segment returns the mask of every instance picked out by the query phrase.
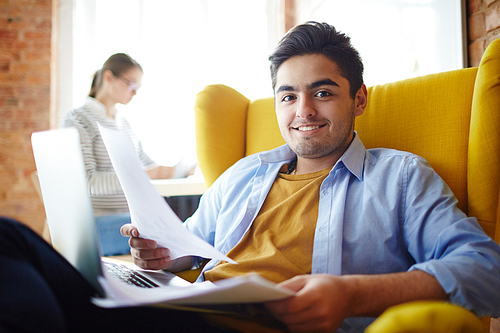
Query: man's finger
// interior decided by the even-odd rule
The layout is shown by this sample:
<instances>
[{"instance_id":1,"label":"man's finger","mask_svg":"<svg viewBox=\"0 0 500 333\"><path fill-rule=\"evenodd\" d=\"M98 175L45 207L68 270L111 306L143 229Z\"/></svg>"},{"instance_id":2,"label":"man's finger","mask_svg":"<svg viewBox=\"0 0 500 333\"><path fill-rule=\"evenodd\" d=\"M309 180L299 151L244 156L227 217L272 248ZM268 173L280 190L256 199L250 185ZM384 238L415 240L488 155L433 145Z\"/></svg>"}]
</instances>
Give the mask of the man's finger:
<instances>
[{"instance_id":1,"label":"man's finger","mask_svg":"<svg viewBox=\"0 0 500 333\"><path fill-rule=\"evenodd\" d=\"M120 229L121 234L126 237L139 237L139 233L136 227L131 224L124 224Z\"/></svg>"}]
</instances>

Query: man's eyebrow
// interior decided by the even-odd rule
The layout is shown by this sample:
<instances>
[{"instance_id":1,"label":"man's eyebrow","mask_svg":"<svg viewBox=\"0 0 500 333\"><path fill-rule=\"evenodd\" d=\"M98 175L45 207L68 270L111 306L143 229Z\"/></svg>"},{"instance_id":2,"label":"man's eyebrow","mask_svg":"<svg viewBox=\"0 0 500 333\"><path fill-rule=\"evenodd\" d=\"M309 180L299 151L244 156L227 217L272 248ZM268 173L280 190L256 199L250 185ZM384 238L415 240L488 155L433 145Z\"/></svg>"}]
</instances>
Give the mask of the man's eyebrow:
<instances>
[{"instance_id":1,"label":"man's eyebrow","mask_svg":"<svg viewBox=\"0 0 500 333\"><path fill-rule=\"evenodd\" d=\"M307 84L307 89L309 90L322 86L326 85L339 87L339 84L332 80L327 78L328 79L325 79L319 80L308 85ZM276 90L276 94L277 93L284 91L292 92L297 90L292 86L290 85L282 85Z\"/></svg>"},{"instance_id":2,"label":"man's eyebrow","mask_svg":"<svg viewBox=\"0 0 500 333\"><path fill-rule=\"evenodd\" d=\"M339 87L339 84L338 84L330 79L324 79L311 83L313 84L308 85L308 90L312 89L325 85L327 85Z\"/></svg>"},{"instance_id":3,"label":"man's eyebrow","mask_svg":"<svg viewBox=\"0 0 500 333\"><path fill-rule=\"evenodd\" d=\"M292 86L288 85L283 85L279 87L276 91L276 93L278 93L284 91L295 91L295 90Z\"/></svg>"}]
</instances>

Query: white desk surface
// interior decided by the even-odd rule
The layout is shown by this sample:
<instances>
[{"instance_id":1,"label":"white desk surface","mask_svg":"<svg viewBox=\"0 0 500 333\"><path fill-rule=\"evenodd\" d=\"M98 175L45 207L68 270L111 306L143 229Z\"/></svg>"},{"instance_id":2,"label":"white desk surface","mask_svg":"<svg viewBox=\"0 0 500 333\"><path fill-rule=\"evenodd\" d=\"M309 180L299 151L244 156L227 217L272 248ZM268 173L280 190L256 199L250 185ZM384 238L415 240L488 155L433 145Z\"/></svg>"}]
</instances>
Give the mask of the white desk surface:
<instances>
[{"instance_id":1,"label":"white desk surface","mask_svg":"<svg viewBox=\"0 0 500 333\"><path fill-rule=\"evenodd\" d=\"M202 195L206 190L206 185L203 178L195 175L186 178L172 179L155 179L150 181L155 187L160 195L165 197L178 196L198 195Z\"/></svg>"}]
</instances>

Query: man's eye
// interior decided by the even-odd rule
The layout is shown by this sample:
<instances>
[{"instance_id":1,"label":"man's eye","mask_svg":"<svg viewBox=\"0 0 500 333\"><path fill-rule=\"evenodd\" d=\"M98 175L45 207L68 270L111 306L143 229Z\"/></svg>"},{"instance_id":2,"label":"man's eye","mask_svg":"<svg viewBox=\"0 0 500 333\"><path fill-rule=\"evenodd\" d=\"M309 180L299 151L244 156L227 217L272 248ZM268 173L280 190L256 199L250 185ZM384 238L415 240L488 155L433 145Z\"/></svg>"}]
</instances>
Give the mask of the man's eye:
<instances>
[{"instance_id":1,"label":"man's eye","mask_svg":"<svg viewBox=\"0 0 500 333\"><path fill-rule=\"evenodd\" d=\"M319 97L324 97L331 96L331 94L327 91L320 91L316 93L316 96Z\"/></svg>"},{"instance_id":2,"label":"man's eye","mask_svg":"<svg viewBox=\"0 0 500 333\"><path fill-rule=\"evenodd\" d=\"M294 98L294 96L288 95L287 95L283 97L282 100L284 102L289 102L293 100Z\"/></svg>"}]
</instances>

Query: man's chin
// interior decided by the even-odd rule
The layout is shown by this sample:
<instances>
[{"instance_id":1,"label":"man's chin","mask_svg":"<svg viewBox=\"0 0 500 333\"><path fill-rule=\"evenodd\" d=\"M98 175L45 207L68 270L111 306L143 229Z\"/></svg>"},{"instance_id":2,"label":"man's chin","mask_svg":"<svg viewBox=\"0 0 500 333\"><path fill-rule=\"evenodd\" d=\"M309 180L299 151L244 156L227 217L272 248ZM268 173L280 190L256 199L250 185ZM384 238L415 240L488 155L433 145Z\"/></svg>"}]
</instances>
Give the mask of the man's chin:
<instances>
[{"instance_id":1,"label":"man's chin","mask_svg":"<svg viewBox=\"0 0 500 333\"><path fill-rule=\"evenodd\" d=\"M319 147L316 145L299 145L301 146L290 147L297 155L298 156L305 159L316 159L324 157L332 153L332 151L331 147Z\"/></svg>"}]
</instances>

